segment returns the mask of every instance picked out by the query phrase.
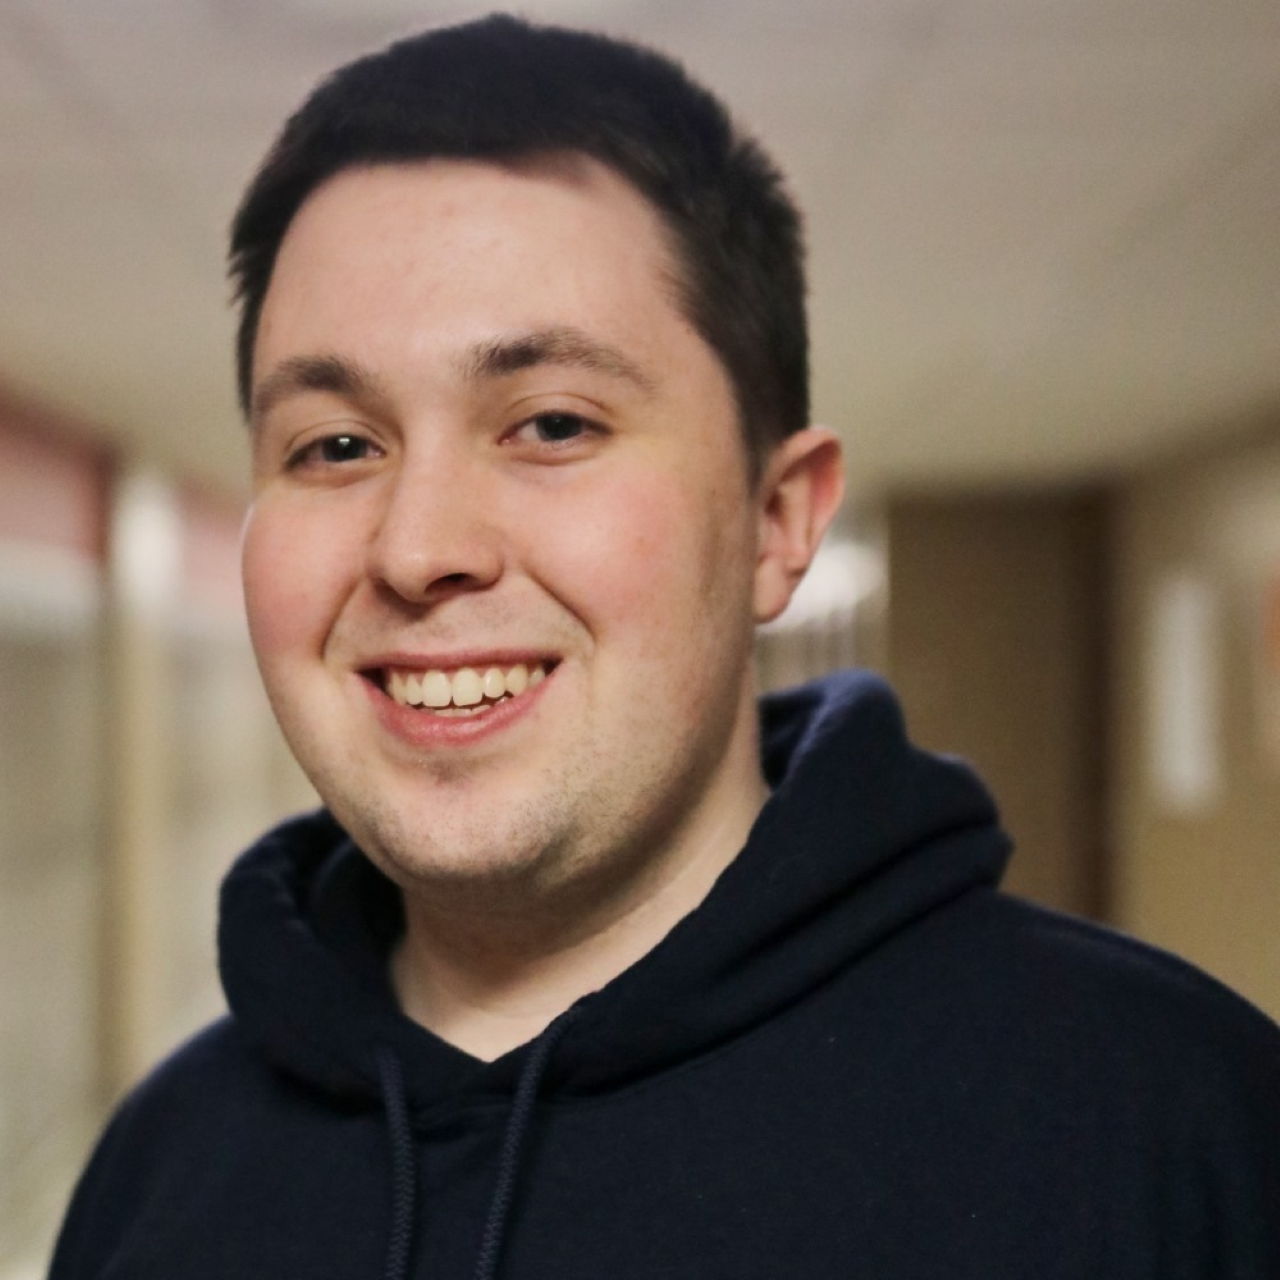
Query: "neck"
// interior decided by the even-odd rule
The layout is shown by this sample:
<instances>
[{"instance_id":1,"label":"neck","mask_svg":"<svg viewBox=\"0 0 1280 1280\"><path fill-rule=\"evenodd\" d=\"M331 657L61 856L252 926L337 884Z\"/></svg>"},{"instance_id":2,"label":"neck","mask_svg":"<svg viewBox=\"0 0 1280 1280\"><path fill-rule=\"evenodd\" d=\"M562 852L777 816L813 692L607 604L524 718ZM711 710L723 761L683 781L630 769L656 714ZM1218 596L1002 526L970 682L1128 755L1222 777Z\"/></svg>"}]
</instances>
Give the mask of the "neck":
<instances>
[{"instance_id":1,"label":"neck","mask_svg":"<svg viewBox=\"0 0 1280 1280\"><path fill-rule=\"evenodd\" d=\"M541 894L526 884L518 894L497 894L480 886L466 896L405 893L406 933L392 961L392 979L406 1014L454 1045L483 1060L491 1060L537 1036L558 1015L582 997L602 987L645 955L706 897L718 877L741 848L768 792L757 775L750 789L740 792L732 803L673 842L658 856L637 857L634 872L619 875L615 861L601 858L602 871L584 874Z\"/></svg>"}]
</instances>

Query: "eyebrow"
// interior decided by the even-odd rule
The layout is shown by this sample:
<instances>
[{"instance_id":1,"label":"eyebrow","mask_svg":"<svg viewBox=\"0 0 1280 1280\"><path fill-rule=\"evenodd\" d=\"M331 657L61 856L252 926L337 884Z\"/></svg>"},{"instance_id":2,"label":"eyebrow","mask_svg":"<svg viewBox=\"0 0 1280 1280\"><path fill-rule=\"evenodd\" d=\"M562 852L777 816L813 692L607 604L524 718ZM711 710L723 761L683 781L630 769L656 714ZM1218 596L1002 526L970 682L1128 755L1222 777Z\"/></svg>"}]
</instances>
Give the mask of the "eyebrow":
<instances>
[{"instance_id":1,"label":"eyebrow","mask_svg":"<svg viewBox=\"0 0 1280 1280\"><path fill-rule=\"evenodd\" d=\"M386 399L385 394L374 375L356 361L334 355L305 355L286 358L270 372L254 390L251 407L251 422L258 423L278 404L289 397L307 392L326 392L352 399Z\"/></svg>"},{"instance_id":2,"label":"eyebrow","mask_svg":"<svg viewBox=\"0 0 1280 1280\"><path fill-rule=\"evenodd\" d=\"M581 330L571 327L555 327L516 335L478 344L470 349L464 357L461 366L464 376L471 380L505 376L542 365L551 365L597 372L628 381L647 394L651 394L657 389L653 379L637 364L617 348L592 338Z\"/></svg>"},{"instance_id":3,"label":"eyebrow","mask_svg":"<svg viewBox=\"0 0 1280 1280\"><path fill-rule=\"evenodd\" d=\"M543 365L584 369L629 381L646 394L653 394L657 385L643 369L616 347L594 339L574 327L553 327L476 344L465 352L458 364L462 374L469 382L501 377ZM293 396L309 392L329 393L353 400L384 400L389 398L376 377L359 362L333 354L289 356L269 372L253 392L250 421L257 424L281 402Z\"/></svg>"}]
</instances>

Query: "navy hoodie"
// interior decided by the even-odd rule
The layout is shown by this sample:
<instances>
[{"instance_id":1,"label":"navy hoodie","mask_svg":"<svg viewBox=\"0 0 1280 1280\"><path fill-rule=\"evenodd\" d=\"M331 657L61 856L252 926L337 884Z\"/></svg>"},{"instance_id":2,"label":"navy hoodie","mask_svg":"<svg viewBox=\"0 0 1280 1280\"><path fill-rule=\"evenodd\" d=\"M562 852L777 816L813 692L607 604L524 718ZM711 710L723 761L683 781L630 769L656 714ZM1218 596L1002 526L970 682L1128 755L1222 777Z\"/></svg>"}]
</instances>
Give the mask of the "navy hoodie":
<instances>
[{"instance_id":1,"label":"navy hoodie","mask_svg":"<svg viewBox=\"0 0 1280 1280\"><path fill-rule=\"evenodd\" d=\"M556 1021L539 1039L486 1064L404 1018L387 983L387 954L403 925L398 895L324 812L280 826L239 861L222 891L221 970L231 1013L181 1049L136 1090L115 1116L76 1192L53 1263L52 1280L330 1280L487 1277L508 1280L758 1280L817 1277L1126 1280L1280 1280L1280 1031L1259 1013L1186 964L1103 930L1026 905L995 888L1008 851L988 795L965 767L910 747L893 697L872 677L843 675L764 701L765 767L773 792L742 851L703 903L642 960Z\"/></svg>"}]
</instances>

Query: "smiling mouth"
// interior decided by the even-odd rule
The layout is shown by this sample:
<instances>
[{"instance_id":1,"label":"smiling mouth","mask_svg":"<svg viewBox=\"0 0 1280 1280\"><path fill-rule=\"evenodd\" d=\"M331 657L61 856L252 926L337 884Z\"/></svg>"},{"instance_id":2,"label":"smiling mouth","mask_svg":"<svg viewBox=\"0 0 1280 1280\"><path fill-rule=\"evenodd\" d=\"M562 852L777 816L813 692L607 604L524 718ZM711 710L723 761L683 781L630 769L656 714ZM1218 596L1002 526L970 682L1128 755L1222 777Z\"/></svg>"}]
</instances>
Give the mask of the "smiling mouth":
<instances>
[{"instance_id":1,"label":"smiling mouth","mask_svg":"<svg viewBox=\"0 0 1280 1280\"><path fill-rule=\"evenodd\" d=\"M554 668L555 662L542 661L484 668L465 667L451 671L440 669L413 670L384 668L375 674L375 679L385 694L398 704L442 717L462 717L478 715L539 685Z\"/></svg>"}]
</instances>

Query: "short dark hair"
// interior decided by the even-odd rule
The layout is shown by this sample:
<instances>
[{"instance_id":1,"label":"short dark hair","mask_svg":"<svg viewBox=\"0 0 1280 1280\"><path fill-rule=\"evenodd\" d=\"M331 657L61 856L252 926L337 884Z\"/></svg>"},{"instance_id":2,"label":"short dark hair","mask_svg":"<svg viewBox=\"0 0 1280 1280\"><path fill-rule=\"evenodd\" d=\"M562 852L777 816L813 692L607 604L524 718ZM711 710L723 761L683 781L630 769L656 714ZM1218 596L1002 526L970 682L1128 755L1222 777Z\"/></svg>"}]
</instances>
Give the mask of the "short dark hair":
<instances>
[{"instance_id":1,"label":"short dark hair","mask_svg":"<svg viewBox=\"0 0 1280 1280\"><path fill-rule=\"evenodd\" d=\"M734 387L753 478L773 445L808 422L808 358L801 220L778 171L756 142L736 129L723 105L668 58L638 45L594 34L495 15L466 24L421 33L341 67L325 79L287 122L244 195L231 230L230 271L241 310L237 342L237 373L241 408L250 410L253 350L260 314L282 239L301 205L324 181L347 168L439 158L468 158L499 162L558 152L585 153L629 180L655 208L674 246L680 304L688 319L721 360Z\"/></svg>"}]
</instances>

